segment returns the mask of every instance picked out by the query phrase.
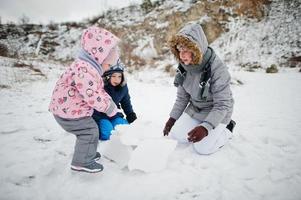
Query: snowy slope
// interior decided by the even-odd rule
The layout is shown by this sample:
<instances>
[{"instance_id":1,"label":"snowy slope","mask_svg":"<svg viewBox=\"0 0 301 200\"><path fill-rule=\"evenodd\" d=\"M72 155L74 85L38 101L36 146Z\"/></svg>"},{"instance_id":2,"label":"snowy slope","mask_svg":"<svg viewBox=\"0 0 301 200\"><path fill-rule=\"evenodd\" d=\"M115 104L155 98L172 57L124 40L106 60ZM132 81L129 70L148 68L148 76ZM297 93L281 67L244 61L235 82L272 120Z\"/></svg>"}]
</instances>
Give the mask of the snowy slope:
<instances>
[{"instance_id":1,"label":"snowy slope","mask_svg":"<svg viewBox=\"0 0 301 200\"><path fill-rule=\"evenodd\" d=\"M38 79L34 82L15 83L11 89L0 89L0 119L1 123L0 132L0 199L28 199L32 200L55 199L98 199L112 200L123 199L136 200L165 199L169 200L180 199L213 199L239 200L244 199L251 200L256 199L295 200L300 199L301 169L301 137L300 133L301 125L301 99L300 74L288 71L282 73L269 75L264 73L232 72L233 77L244 81L244 85L240 86L233 85L232 89L235 97L235 110L233 118L237 121L234 138L221 151L209 156L201 156L194 153L191 146L179 145L169 158L166 169L158 172L146 173L135 170L121 169L114 163L102 157L101 162L105 168L104 172L97 174L78 173L70 171L70 164L75 140L74 136L64 131L57 125L52 116L47 110L50 96L56 80L61 71L47 64L41 65L48 79ZM143 134L160 135L174 100L176 90L172 85L172 78L160 71L154 69L145 71L136 72L129 76L128 83L134 107L139 119L135 123L145 127ZM100 142L99 151L104 144Z\"/></svg>"},{"instance_id":2,"label":"snowy slope","mask_svg":"<svg viewBox=\"0 0 301 200\"><path fill-rule=\"evenodd\" d=\"M270 6L266 8L267 10L267 16L262 20L258 22L255 20L246 20L242 19L234 20L228 23L229 32L224 34L211 44L218 51L228 65L238 68L249 66L259 66L264 69L274 64L278 66L287 67L289 66L288 62L289 58L301 55L301 2L298 0L285 1L279 0L273 0Z\"/></svg>"}]
</instances>

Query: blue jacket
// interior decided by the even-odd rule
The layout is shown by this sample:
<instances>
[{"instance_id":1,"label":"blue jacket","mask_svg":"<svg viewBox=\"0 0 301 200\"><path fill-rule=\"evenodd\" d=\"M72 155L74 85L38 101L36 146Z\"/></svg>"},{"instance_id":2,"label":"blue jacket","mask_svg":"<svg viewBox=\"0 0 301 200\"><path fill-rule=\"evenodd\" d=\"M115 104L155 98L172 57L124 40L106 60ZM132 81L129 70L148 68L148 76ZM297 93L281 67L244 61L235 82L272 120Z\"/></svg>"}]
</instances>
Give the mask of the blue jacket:
<instances>
[{"instance_id":1,"label":"blue jacket","mask_svg":"<svg viewBox=\"0 0 301 200\"><path fill-rule=\"evenodd\" d=\"M132 106L129 93L128 90L127 84L126 84L123 86L115 86L115 87L110 84L106 84L104 88L107 93L111 96L116 105L117 105L118 109L122 109L124 111L125 115L127 115L134 112ZM93 117L97 122L101 119L113 119L117 117L122 117L123 119L124 115L123 114L119 112L114 116L110 118L105 113L99 112L96 110L94 110Z\"/></svg>"}]
</instances>

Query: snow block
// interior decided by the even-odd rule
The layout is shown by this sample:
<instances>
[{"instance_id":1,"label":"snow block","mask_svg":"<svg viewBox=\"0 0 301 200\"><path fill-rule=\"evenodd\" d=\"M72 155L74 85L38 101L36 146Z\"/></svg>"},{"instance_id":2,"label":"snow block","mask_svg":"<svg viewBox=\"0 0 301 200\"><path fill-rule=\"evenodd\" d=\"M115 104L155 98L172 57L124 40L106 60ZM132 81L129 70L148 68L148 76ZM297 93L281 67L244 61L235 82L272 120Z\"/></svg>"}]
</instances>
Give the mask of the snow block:
<instances>
[{"instance_id":1,"label":"snow block","mask_svg":"<svg viewBox=\"0 0 301 200\"><path fill-rule=\"evenodd\" d=\"M177 140L168 139L162 136L161 132L157 131L156 127L152 127L152 124L148 124L148 129L145 128L145 123L135 123L137 124L125 125L120 125L116 126L114 132L111 136L110 140L103 143L101 148L102 150L102 154L109 159L115 162L122 168L128 166L129 170L137 169L146 172L153 172L161 170L165 168L167 163L168 157L176 147L177 143ZM160 133L160 135L155 133Z\"/></svg>"},{"instance_id":2,"label":"snow block","mask_svg":"<svg viewBox=\"0 0 301 200\"><path fill-rule=\"evenodd\" d=\"M113 161L121 168L122 168L126 167L130 159L133 149L131 146L125 145L122 142L121 144L120 137L116 134L112 134L110 140L105 142L104 143L102 146L102 154L109 159Z\"/></svg>"},{"instance_id":3,"label":"snow block","mask_svg":"<svg viewBox=\"0 0 301 200\"><path fill-rule=\"evenodd\" d=\"M120 137L121 142L126 145L131 145L136 146L138 145L140 141L147 139L154 138L161 138L162 136L161 129L156 130L155 126L154 128L150 122L142 122L137 120L137 123L134 123L130 125L119 125L115 127L115 131L117 132ZM149 128L145 129L147 128L145 127L151 127Z\"/></svg>"},{"instance_id":4,"label":"snow block","mask_svg":"<svg viewBox=\"0 0 301 200\"><path fill-rule=\"evenodd\" d=\"M166 166L168 159L168 157L173 151L176 147L177 143L177 141L170 139L165 138L161 137L163 138L153 139L147 139L140 142L137 148L133 151L129 162L128 165L129 170L133 170L136 169L141 170L145 172L153 172L163 170Z\"/></svg>"}]
</instances>

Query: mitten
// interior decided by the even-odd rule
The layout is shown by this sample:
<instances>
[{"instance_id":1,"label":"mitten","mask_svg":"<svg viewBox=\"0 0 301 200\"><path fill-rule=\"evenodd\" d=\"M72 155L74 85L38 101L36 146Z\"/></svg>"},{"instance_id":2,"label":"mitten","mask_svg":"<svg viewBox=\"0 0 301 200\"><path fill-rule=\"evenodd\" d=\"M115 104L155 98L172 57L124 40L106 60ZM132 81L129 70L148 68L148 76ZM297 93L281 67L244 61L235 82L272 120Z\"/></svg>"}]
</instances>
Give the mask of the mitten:
<instances>
[{"instance_id":1,"label":"mitten","mask_svg":"<svg viewBox=\"0 0 301 200\"><path fill-rule=\"evenodd\" d=\"M167 136L168 135L176 120L175 119L170 117L166 123L163 131L164 136Z\"/></svg>"},{"instance_id":2,"label":"mitten","mask_svg":"<svg viewBox=\"0 0 301 200\"><path fill-rule=\"evenodd\" d=\"M207 129L202 126L197 126L188 133L188 140L189 142L193 142L193 143L201 141L202 139L208 135L208 133Z\"/></svg>"},{"instance_id":3,"label":"mitten","mask_svg":"<svg viewBox=\"0 0 301 200\"><path fill-rule=\"evenodd\" d=\"M137 117L135 112L131 112L133 113L129 113L126 117L127 121L131 124L133 122L137 119Z\"/></svg>"}]
</instances>

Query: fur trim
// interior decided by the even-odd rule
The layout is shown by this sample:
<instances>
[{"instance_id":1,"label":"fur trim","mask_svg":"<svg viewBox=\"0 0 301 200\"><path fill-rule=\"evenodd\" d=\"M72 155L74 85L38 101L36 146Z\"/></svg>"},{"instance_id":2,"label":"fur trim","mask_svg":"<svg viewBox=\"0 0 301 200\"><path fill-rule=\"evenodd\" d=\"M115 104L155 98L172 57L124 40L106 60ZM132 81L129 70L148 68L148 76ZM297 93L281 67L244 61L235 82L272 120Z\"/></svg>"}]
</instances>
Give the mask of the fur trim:
<instances>
[{"instance_id":1,"label":"fur trim","mask_svg":"<svg viewBox=\"0 0 301 200\"><path fill-rule=\"evenodd\" d=\"M169 41L169 46L173 54L178 61L181 62L180 59L179 52L177 48L177 45L180 44L187 48L193 52L192 65L196 65L201 63L203 58L203 55L200 49L197 44L193 42L184 36L182 35L174 35Z\"/></svg>"}]
</instances>

